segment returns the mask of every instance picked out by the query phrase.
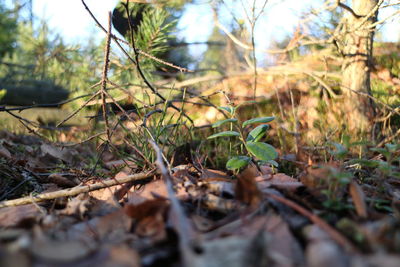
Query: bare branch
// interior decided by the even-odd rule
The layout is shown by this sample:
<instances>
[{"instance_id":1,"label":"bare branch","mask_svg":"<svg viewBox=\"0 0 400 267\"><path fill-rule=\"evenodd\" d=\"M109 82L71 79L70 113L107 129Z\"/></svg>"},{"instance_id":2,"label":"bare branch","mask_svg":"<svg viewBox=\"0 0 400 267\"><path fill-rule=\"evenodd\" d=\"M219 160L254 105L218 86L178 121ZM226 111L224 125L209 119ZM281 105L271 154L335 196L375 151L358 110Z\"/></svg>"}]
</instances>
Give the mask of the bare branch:
<instances>
[{"instance_id":1,"label":"bare branch","mask_svg":"<svg viewBox=\"0 0 400 267\"><path fill-rule=\"evenodd\" d=\"M358 19L359 18L363 17L363 16L356 14L354 10L345 4L341 2L339 1L341 0L337 0L337 5L347 11L351 13L354 17Z\"/></svg>"},{"instance_id":2,"label":"bare branch","mask_svg":"<svg viewBox=\"0 0 400 267\"><path fill-rule=\"evenodd\" d=\"M150 171L145 173L140 173L120 178L113 178L93 184L77 186L75 187L57 191L46 193L39 194L35 196L31 196L10 200L0 202L0 208L28 204L36 202L43 202L41 201L56 199L62 197L68 197L75 196L79 194L97 190L125 183L134 182L140 182L151 177L155 175L155 170Z\"/></svg>"}]
</instances>

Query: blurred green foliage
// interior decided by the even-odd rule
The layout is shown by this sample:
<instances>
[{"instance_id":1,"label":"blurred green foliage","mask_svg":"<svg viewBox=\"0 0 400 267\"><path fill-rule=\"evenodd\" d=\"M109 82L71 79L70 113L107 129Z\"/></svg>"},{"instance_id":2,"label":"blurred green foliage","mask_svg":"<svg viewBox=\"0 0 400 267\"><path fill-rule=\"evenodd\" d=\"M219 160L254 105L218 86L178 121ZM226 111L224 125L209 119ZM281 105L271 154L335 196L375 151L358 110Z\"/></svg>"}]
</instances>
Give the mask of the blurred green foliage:
<instances>
[{"instance_id":1,"label":"blurred green foliage","mask_svg":"<svg viewBox=\"0 0 400 267\"><path fill-rule=\"evenodd\" d=\"M12 11L5 8L3 2L0 2L0 58L2 58L7 54L12 53L14 49L16 40L15 32L17 28L17 21L15 16L13 12Z\"/></svg>"}]
</instances>

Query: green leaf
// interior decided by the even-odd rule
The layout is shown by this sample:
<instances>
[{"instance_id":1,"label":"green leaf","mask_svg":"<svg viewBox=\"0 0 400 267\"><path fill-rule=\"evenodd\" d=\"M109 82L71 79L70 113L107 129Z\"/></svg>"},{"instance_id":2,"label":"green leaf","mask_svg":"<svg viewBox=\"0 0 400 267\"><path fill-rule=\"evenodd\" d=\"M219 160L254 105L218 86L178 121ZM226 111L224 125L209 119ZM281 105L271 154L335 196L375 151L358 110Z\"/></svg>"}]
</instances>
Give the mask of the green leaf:
<instances>
[{"instance_id":1,"label":"green leaf","mask_svg":"<svg viewBox=\"0 0 400 267\"><path fill-rule=\"evenodd\" d=\"M239 169L248 165L251 159L250 157L244 156L234 156L236 157L232 157L226 164L226 168L230 170L235 170Z\"/></svg>"},{"instance_id":2,"label":"green leaf","mask_svg":"<svg viewBox=\"0 0 400 267\"><path fill-rule=\"evenodd\" d=\"M343 159L348 153L348 151L346 147L338 143L331 142L333 143L331 143L335 148L335 150L328 150L328 151L331 155L336 156L337 159Z\"/></svg>"},{"instance_id":3,"label":"green leaf","mask_svg":"<svg viewBox=\"0 0 400 267\"><path fill-rule=\"evenodd\" d=\"M274 117L263 117L259 118L256 118L245 121L242 126L243 128L247 126L248 125L258 123L267 123L272 121L276 118Z\"/></svg>"},{"instance_id":4,"label":"green leaf","mask_svg":"<svg viewBox=\"0 0 400 267\"><path fill-rule=\"evenodd\" d=\"M218 107L218 109L226 111L232 115L234 114L235 110L235 108L231 106L227 106L229 107Z\"/></svg>"},{"instance_id":5,"label":"green leaf","mask_svg":"<svg viewBox=\"0 0 400 267\"><path fill-rule=\"evenodd\" d=\"M396 150L400 149L400 144L386 144L385 146L388 150L388 151L392 153L396 152Z\"/></svg>"},{"instance_id":6,"label":"green leaf","mask_svg":"<svg viewBox=\"0 0 400 267\"><path fill-rule=\"evenodd\" d=\"M238 120L234 118L230 118L232 119L227 119L218 121L213 124L212 127L215 128L220 126L226 123L231 122L237 122Z\"/></svg>"},{"instance_id":7,"label":"green leaf","mask_svg":"<svg viewBox=\"0 0 400 267\"><path fill-rule=\"evenodd\" d=\"M248 142L246 145L247 150L253 155L259 159L264 161L268 161L273 160L277 158L278 154L274 147L268 144L260 142Z\"/></svg>"},{"instance_id":8,"label":"green leaf","mask_svg":"<svg viewBox=\"0 0 400 267\"><path fill-rule=\"evenodd\" d=\"M387 158L389 158L391 153L387 150L384 148L370 148L371 151L377 152L382 154L383 155Z\"/></svg>"},{"instance_id":9,"label":"green leaf","mask_svg":"<svg viewBox=\"0 0 400 267\"><path fill-rule=\"evenodd\" d=\"M239 133L235 131L225 131L223 132L217 133L212 135L207 138L207 139L211 139L219 137L224 137L239 136Z\"/></svg>"},{"instance_id":10,"label":"green leaf","mask_svg":"<svg viewBox=\"0 0 400 267\"><path fill-rule=\"evenodd\" d=\"M249 142L256 142L260 140L263 136L265 136L266 131L269 129L269 125L263 124L264 125L260 125L253 129L248 135L246 141Z\"/></svg>"}]
</instances>

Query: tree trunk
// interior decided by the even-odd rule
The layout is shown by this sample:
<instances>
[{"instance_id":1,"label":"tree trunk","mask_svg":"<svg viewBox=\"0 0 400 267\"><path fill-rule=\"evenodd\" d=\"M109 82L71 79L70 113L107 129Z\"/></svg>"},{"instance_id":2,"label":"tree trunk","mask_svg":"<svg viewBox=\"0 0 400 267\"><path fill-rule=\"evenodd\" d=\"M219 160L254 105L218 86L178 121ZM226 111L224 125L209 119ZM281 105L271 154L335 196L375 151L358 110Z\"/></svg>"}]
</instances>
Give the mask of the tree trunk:
<instances>
[{"instance_id":1,"label":"tree trunk","mask_svg":"<svg viewBox=\"0 0 400 267\"><path fill-rule=\"evenodd\" d=\"M348 129L351 131L372 133L374 124L373 120L375 113L373 100L369 97L371 94L370 73L372 65L373 40L375 29L372 24L377 21L378 8L375 10L378 0L353 0L351 7L354 13L345 18L342 38L342 52L344 56L344 63L342 69L343 78L342 81L342 90L345 98L343 109L348 125Z\"/></svg>"}]
</instances>

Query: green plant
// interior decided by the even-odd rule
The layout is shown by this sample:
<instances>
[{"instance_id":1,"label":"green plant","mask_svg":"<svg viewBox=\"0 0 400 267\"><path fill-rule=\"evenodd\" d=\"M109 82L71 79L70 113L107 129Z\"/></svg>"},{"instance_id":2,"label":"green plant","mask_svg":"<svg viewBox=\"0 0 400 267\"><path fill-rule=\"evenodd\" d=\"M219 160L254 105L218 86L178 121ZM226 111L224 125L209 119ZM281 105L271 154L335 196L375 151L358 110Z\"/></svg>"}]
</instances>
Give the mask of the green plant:
<instances>
[{"instance_id":1,"label":"green plant","mask_svg":"<svg viewBox=\"0 0 400 267\"><path fill-rule=\"evenodd\" d=\"M329 170L328 174L326 178L327 185L326 189L321 190L321 192L327 199L323 201L322 205L326 208L330 210L337 211L341 211L352 208L352 206L346 203L344 193L349 184L353 178L353 174L349 172L335 168L328 168Z\"/></svg>"},{"instance_id":2,"label":"green plant","mask_svg":"<svg viewBox=\"0 0 400 267\"><path fill-rule=\"evenodd\" d=\"M400 178L400 167L399 169L400 161L400 156L399 158L400 150L400 144L387 144L381 148L378 147L370 148L370 151L377 152L381 154L384 158L384 160L380 159L381 160L375 159L363 159L365 158L357 159L353 159L348 162L351 164L355 164L370 170L370 172L374 174L380 176L376 178L387 178L391 177L396 178Z\"/></svg>"},{"instance_id":3,"label":"green plant","mask_svg":"<svg viewBox=\"0 0 400 267\"><path fill-rule=\"evenodd\" d=\"M213 124L213 128L219 127L227 123L230 123L230 131L223 131L209 136L208 139L211 139L219 137L237 137L240 142L241 152L245 147L246 154L238 155L230 158L226 164L226 168L230 170L238 171L242 168L246 167L250 162L254 162L258 164L265 164L265 163L277 166L277 162L273 160L277 158L278 154L274 147L269 144L259 141L266 135L266 131L269 129L269 125L265 124L274 120L274 117L263 117L250 119L245 121L241 124L237 118L236 111L239 106L219 107L219 109L229 114L229 118L217 122ZM246 127L255 124L260 124L249 132L246 137L245 132ZM259 160L257 162L252 158L254 157ZM232 130L234 126L236 130Z\"/></svg>"}]
</instances>

